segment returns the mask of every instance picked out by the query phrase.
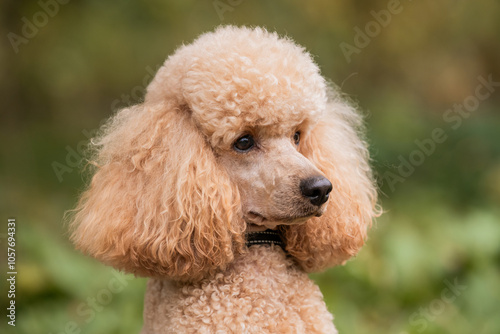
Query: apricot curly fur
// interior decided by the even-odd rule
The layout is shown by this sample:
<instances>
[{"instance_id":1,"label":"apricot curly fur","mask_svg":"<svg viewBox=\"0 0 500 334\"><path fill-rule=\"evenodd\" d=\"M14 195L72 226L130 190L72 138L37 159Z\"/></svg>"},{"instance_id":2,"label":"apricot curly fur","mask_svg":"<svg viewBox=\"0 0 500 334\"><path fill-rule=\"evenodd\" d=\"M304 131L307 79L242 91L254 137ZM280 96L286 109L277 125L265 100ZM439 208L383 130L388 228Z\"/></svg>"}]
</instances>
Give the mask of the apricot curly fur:
<instances>
[{"instance_id":1,"label":"apricot curly fur","mask_svg":"<svg viewBox=\"0 0 500 334\"><path fill-rule=\"evenodd\" d=\"M91 144L94 154L89 160L94 167L92 179L71 216L72 240L80 250L111 266L137 275L151 277L146 295L143 333L337 333L317 285L307 278L307 272L319 271L343 263L358 252L364 243L373 218L379 214L376 189L369 164L367 145L363 139L363 122L358 112L332 84L327 84L309 53L292 41L260 28L226 26L201 36L191 44L182 46L166 60L149 86L143 103L120 110L103 127ZM245 247L245 231L253 224L252 217L259 217L264 224L275 226L285 235L287 256L277 247ZM329 180L333 187L327 203L314 206L300 193L298 182L305 177L319 175ZM247 154L239 154L232 148L235 140L245 134L251 134L257 140L256 149ZM300 142L293 143L294 133L301 136ZM307 221L300 221L301 214L307 216Z\"/></svg>"},{"instance_id":2,"label":"apricot curly fur","mask_svg":"<svg viewBox=\"0 0 500 334\"><path fill-rule=\"evenodd\" d=\"M287 242L287 249L297 260L305 270L309 272L320 271L332 266L341 264L357 253L364 243L367 235L367 228L371 226L373 217L380 214L380 209L377 205L377 193L369 163L369 154L366 143L362 139L363 122L357 111L342 98L337 91L330 89L327 110L314 129L306 139L302 153L312 161L325 175L332 182L333 188L330 197L327 210L321 218L313 218L301 225L283 227Z\"/></svg>"},{"instance_id":3,"label":"apricot curly fur","mask_svg":"<svg viewBox=\"0 0 500 334\"><path fill-rule=\"evenodd\" d=\"M243 242L242 234L244 226L239 213L239 196L236 187L231 183L223 170L218 167L210 148L189 120L188 116L177 108L166 104L152 105L146 104L124 109L117 114L105 127L102 135L92 142L99 150L95 158L97 169L89 187L79 202L73 220L74 227L73 240L81 250L112 266L142 276L158 276L184 280L196 280L233 261L234 252L240 250Z\"/></svg>"}]
</instances>

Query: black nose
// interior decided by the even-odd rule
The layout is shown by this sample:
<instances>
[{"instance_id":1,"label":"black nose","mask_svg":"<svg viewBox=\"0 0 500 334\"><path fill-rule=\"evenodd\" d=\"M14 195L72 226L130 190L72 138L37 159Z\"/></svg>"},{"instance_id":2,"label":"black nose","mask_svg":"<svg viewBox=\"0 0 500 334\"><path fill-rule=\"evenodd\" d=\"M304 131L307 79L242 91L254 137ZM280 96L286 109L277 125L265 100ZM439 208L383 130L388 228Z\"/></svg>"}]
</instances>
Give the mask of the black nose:
<instances>
[{"instance_id":1,"label":"black nose","mask_svg":"<svg viewBox=\"0 0 500 334\"><path fill-rule=\"evenodd\" d=\"M301 180L300 184L300 188L301 192L304 197L308 198L313 205L319 206L326 202L332 189L332 185L329 180L322 176L316 176Z\"/></svg>"}]
</instances>

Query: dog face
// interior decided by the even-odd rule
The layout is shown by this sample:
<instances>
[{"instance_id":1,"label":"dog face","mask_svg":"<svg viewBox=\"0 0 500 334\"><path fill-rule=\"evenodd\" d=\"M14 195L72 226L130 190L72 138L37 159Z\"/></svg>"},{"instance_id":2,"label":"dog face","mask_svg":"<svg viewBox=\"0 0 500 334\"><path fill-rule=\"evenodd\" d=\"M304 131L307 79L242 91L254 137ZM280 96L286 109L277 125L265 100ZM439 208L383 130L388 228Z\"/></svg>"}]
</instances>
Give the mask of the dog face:
<instances>
[{"instance_id":1,"label":"dog face","mask_svg":"<svg viewBox=\"0 0 500 334\"><path fill-rule=\"evenodd\" d=\"M248 224L262 225L268 228L274 228L278 225L300 224L315 216L319 217L323 214L332 186L330 182L315 165L300 153L300 142L301 132L296 128L280 136L267 136L265 130L249 132L236 138L230 148L219 150L218 159L227 171L232 181L237 183L241 198L243 217Z\"/></svg>"},{"instance_id":2,"label":"dog face","mask_svg":"<svg viewBox=\"0 0 500 334\"><path fill-rule=\"evenodd\" d=\"M367 146L360 137L361 121L356 110L342 99L335 89L328 87L309 54L292 42L262 29L237 28L229 26L204 35L191 44L181 47L165 62L148 88L144 103L121 110L108 121L98 137L93 140L95 172L87 189L82 195L72 218L73 240L80 249L105 263L134 274L186 281L198 280L226 267L237 256L245 252L245 231L250 224L280 229L286 241L286 250L305 271L311 272L342 263L355 254L363 244L368 226L376 213L376 191L369 166Z\"/></svg>"}]
</instances>

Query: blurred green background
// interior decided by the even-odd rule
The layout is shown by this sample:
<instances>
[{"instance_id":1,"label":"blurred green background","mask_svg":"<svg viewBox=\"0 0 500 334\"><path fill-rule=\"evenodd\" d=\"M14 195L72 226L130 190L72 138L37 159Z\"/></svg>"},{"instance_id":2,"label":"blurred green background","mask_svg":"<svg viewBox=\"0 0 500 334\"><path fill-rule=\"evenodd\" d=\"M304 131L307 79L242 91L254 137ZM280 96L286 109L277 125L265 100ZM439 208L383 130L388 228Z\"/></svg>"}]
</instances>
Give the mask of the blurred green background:
<instances>
[{"instance_id":1,"label":"blurred green background","mask_svg":"<svg viewBox=\"0 0 500 334\"><path fill-rule=\"evenodd\" d=\"M385 213L373 226L368 243L353 262L312 276L321 287L340 333L372 334L445 333L500 333L500 115L500 3L496 1L432 0L406 1L256 1L244 0L198 1L135 1L59 0L25 1L5 0L0 3L0 84L1 118L0 165L1 251L6 254L7 218L17 219L17 327L6 326L6 255L1 256L2 280L0 333L139 333L142 321L142 303L146 280L122 275L121 290L109 294L109 284L117 282L114 270L76 252L68 241L67 228L62 221L64 211L72 208L87 178L81 174L81 161L88 138L117 109L141 101L145 87L158 67L176 48L221 24L260 25L290 36L313 54L323 73L357 102L366 115L369 141Z\"/></svg>"}]
</instances>

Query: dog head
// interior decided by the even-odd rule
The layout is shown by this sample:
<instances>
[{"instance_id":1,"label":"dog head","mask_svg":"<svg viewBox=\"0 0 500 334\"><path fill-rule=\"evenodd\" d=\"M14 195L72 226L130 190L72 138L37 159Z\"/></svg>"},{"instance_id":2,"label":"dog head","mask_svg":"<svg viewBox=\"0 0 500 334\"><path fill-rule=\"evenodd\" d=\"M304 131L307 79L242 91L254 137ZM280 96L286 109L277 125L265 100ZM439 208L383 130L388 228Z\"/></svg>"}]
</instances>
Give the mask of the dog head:
<instances>
[{"instance_id":1,"label":"dog head","mask_svg":"<svg viewBox=\"0 0 500 334\"><path fill-rule=\"evenodd\" d=\"M83 194L75 211L73 239L79 248L106 263L138 275L167 277L178 280L196 280L223 268L244 250L244 232L250 224L280 229L286 238L287 250L306 271L316 271L340 263L355 255L364 242L367 228L376 212L376 193L369 166L366 146L359 136L361 121L356 111L326 84L308 53L292 42L262 29L222 27L177 50L164 64L148 88L144 103L120 111L110 120L94 143L96 171L88 188Z\"/></svg>"}]
</instances>

